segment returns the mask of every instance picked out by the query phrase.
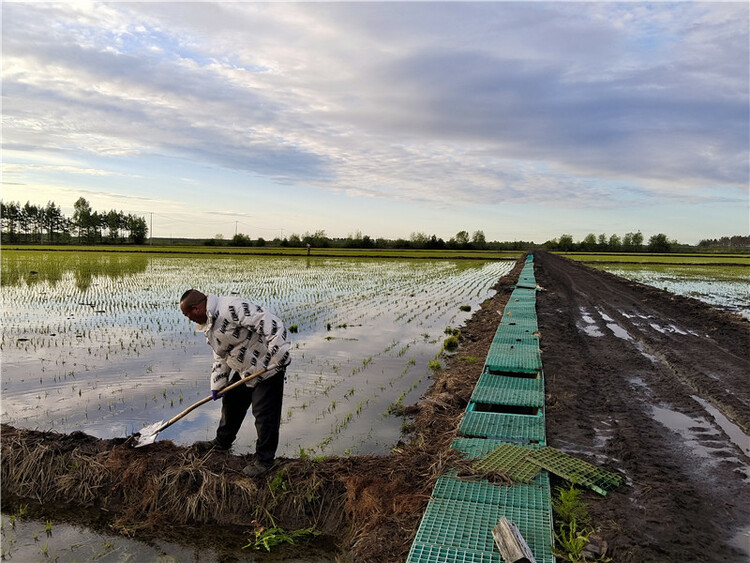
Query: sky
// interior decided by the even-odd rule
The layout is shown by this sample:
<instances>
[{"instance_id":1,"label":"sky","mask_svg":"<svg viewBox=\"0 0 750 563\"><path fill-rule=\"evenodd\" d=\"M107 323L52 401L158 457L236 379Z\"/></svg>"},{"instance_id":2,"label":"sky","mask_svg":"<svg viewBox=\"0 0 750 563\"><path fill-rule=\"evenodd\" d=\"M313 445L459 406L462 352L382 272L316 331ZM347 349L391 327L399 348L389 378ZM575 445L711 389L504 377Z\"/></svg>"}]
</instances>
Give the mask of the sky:
<instances>
[{"instance_id":1,"label":"sky","mask_svg":"<svg viewBox=\"0 0 750 563\"><path fill-rule=\"evenodd\" d=\"M541 243L567 233L581 241L588 234L662 233L683 243L749 232L750 86L750 19L748 2L520 2L440 2L264 3L242 2L47 3L3 1L2 8L2 201L57 203L71 217L75 200L83 196L96 211L118 210L145 217L154 237L231 237L238 233L267 239L323 231L330 237L410 238L416 232L448 239L460 231L482 231L488 241L526 240Z\"/></svg>"}]
</instances>

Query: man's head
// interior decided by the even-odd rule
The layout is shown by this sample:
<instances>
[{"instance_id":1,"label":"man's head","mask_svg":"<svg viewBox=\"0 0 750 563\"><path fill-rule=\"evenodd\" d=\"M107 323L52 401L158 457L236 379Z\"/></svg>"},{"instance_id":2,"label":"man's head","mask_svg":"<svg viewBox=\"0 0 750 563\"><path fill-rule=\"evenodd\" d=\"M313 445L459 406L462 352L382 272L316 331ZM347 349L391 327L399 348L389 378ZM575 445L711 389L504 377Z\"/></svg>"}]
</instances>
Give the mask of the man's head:
<instances>
[{"instance_id":1,"label":"man's head","mask_svg":"<svg viewBox=\"0 0 750 563\"><path fill-rule=\"evenodd\" d=\"M204 324L207 320L206 303L207 305L207 296L198 290L190 289L183 294L180 300L180 308L183 314L192 321L198 324Z\"/></svg>"}]
</instances>

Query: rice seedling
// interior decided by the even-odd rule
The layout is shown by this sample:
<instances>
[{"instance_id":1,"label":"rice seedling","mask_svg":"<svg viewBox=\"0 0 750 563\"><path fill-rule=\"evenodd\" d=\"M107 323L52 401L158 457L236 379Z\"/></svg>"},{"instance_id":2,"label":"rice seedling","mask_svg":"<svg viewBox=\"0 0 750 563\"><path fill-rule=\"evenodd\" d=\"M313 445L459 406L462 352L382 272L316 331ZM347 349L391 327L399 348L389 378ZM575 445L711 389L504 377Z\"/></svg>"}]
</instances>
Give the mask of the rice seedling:
<instances>
[{"instance_id":1,"label":"rice seedling","mask_svg":"<svg viewBox=\"0 0 750 563\"><path fill-rule=\"evenodd\" d=\"M378 420L389 405L426 386L421 375L438 366L442 327L460 325L459 307L468 304L474 308L491 293L495 281L512 267L513 262L394 261L390 260L320 259L316 268L307 268L304 260L296 258L215 256L195 257L63 252L46 253L9 250L2 253L2 281L6 307L2 312L0 342L8 367L3 374L3 423L25 419L29 425L65 431L80 430L111 438L115 426L125 435L156 419L177 414L185 401L205 397L210 359L203 335L180 314L176 302L186 283L211 293L244 295L276 312L289 326L296 326L293 363L287 374L286 414L283 431L308 449L324 442L329 454L368 445L374 424L397 440L401 421ZM208 405L164 433L164 438L188 437L209 432L214 423L214 405ZM251 446L255 439L252 427L238 435L239 448ZM294 455L299 444L282 445L280 455ZM23 356L38 361L36 373L28 362L15 361ZM407 357L412 370L406 371L400 358ZM334 418L332 425L309 422ZM40 272L32 281L27 274L32 270ZM60 394L67 382L69 396ZM357 405L343 410L347 400Z\"/></svg>"}]
</instances>

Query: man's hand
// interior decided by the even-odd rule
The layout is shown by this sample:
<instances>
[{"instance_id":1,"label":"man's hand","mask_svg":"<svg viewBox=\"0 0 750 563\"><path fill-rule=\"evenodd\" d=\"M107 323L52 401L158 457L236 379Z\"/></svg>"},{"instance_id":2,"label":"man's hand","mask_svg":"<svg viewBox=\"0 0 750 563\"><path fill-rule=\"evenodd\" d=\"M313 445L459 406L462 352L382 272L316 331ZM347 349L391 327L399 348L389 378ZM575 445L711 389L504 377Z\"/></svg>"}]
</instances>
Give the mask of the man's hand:
<instances>
[{"instance_id":1,"label":"man's hand","mask_svg":"<svg viewBox=\"0 0 750 563\"><path fill-rule=\"evenodd\" d=\"M219 396L220 390L211 390L212 398L214 401L220 398L220 394Z\"/></svg>"}]
</instances>

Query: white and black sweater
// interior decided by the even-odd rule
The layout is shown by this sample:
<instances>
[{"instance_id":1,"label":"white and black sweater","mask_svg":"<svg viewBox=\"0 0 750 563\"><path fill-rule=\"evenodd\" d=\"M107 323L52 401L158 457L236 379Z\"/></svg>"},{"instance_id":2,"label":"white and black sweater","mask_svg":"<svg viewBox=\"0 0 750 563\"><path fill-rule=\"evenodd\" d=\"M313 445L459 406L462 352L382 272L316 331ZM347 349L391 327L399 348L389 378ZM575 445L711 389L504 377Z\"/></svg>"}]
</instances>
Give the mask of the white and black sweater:
<instances>
[{"instance_id":1,"label":"white and black sweater","mask_svg":"<svg viewBox=\"0 0 750 563\"><path fill-rule=\"evenodd\" d=\"M285 367L291 362L290 350L291 346L287 329L278 317L249 301L238 297L219 297L209 294L207 298L207 322L197 328L205 333L207 341L214 353L214 362L211 374L211 390L220 390L228 384L232 369L245 377L270 366ZM260 381L275 375L278 371L274 369L248 382L248 386L253 387Z\"/></svg>"}]
</instances>

